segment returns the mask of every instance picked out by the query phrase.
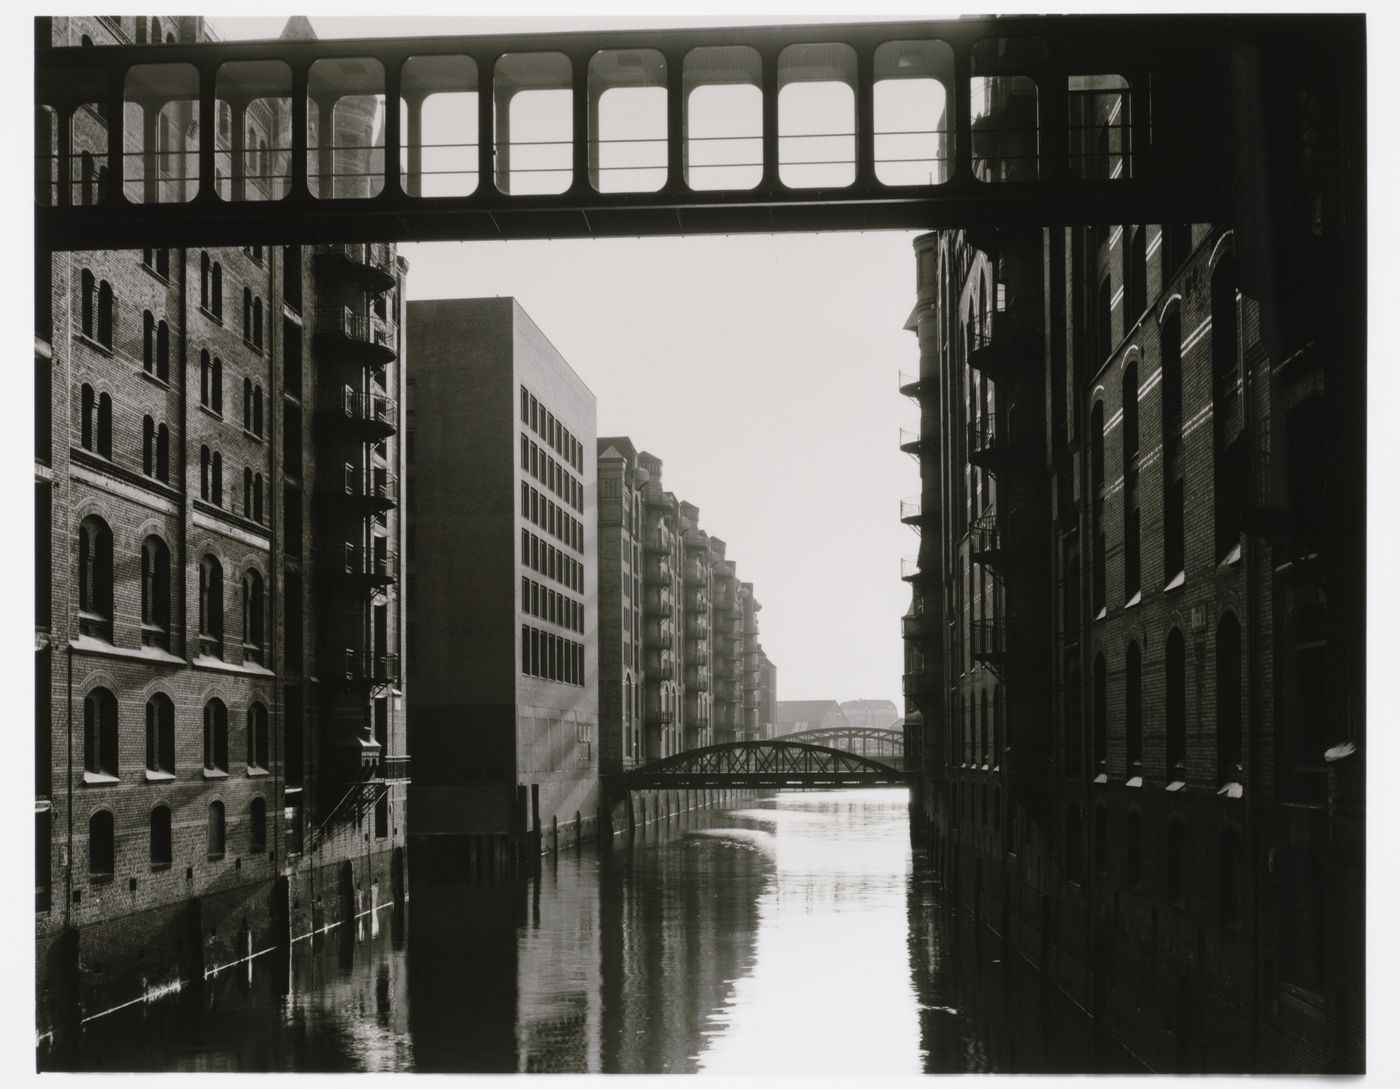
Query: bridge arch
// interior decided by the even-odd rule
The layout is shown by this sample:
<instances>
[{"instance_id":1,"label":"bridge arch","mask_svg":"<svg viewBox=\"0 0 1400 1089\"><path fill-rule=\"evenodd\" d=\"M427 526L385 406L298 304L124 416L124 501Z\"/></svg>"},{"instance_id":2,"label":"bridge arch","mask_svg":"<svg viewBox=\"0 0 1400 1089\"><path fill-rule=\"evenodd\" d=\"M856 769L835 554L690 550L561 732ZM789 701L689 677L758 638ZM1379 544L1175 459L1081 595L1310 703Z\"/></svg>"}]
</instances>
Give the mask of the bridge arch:
<instances>
[{"instance_id":1,"label":"bridge arch","mask_svg":"<svg viewBox=\"0 0 1400 1089\"><path fill-rule=\"evenodd\" d=\"M906 773L874 759L838 749L782 739L778 740L734 742L690 750L641 766L622 777L623 789L671 789L905 786Z\"/></svg>"}]
</instances>

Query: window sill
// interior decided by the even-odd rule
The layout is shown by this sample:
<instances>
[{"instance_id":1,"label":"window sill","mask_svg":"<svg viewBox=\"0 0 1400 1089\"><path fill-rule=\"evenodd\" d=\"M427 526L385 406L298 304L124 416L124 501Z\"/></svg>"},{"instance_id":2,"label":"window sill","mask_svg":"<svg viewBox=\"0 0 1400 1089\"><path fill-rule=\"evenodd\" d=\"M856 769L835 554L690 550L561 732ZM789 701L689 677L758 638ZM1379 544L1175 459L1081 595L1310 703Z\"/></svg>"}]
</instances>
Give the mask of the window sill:
<instances>
[{"instance_id":1,"label":"window sill","mask_svg":"<svg viewBox=\"0 0 1400 1089\"><path fill-rule=\"evenodd\" d=\"M102 873L98 874L89 874L89 883L95 885L112 883L114 876L112 873Z\"/></svg>"},{"instance_id":2,"label":"window sill","mask_svg":"<svg viewBox=\"0 0 1400 1089\"><path fill-rule=\"evenodd\" d=\"M1239 563L1242 555L1242 546L1238 541L1218 563L1217 569L1228 567Z\"/></svg>"},{"instance_id":3,"label":"window sill","mask_svg":"<svg viewBox=\"0 0 1400 1089\"><path fill-rule=\"evenodd\" d=\"M206 855L207 860L212 862L219 861L223 861L226 857L226 853L219 853L217 854L210 854Z\"/></svg>"},{"instance_id":4,"label":"window sill","mask_svg":"<svg viewBox=\"0 0 1400 1089\"><path fill-rule=\"evenodd\" d=\"M110 345L105 345L88 334L80 333L78 337L79 341L96 351L105 355L110 356L114 356L114 348Z\"/></svg>"},{"instance_id":5,"label":"window sill","mask_svg":"<svg viewBox=\"0 0 1400 1089\"><path fill-rule=\"evenodd\" d=\"M1143 779L1141 775L1135 775L1126 781L1125 786L1128 788L1140 789L1143 785Z\"/></svg>"},{"instance_id":6,"label":"window sill","mask_svg":"<svg viewBox=\"0 0 1400 1089\"><path fill-rule=\"evenodd\" d=\"M270 774L269 770L263 767L249 765L246 770L246 774L250 777L264 777Z\"/></svg>"},{"instance_id":7,"label":"window sill","mask_svg":"<svg viewBox=\"0 0 1400 1089\"><path fill-rule=\"evenodd\" d=\"M1186 785L1184 780L1174 780L1166 785L1165 791L1173 793L1183 791Z\"/></svg>"},{"instance_id":8,"label":"window sill","mask_svg":"<svg viewBox=\"0 0 1400 1089\"><path fill-rule=\"evenodd\" d=\"M1243 784L1236 782L1229 782L1222 785L1217 791L1217 796L1232 799L1239 799L1243 797L1244 789Z\"/></svg>"},{"instance_id":9,"label":"window sill","mask_svg":"<svg viewBox=\"0 0 1400 1089\"><path fill-rule=\"evenodd\" d=\"M84 771L83 776L83 783L91 785L104 785L118 783L119 777L111 774L98 772Z\"/></svg>"},{"instance_id":10,"label":"window sill","mask_svg":"<svg viewBox=\"0 0 1400 1089\"><path fill-rule=\"evenodd\" d=\"M1173 576L1164 587L1164 592L1181 588L1185 584L1186 578L1185 570L1183 569Z\"/></svg>"},{"instance_id":11,"label":"window sill","mask_svg":"<svg viewBox=\"0 0 1400 1089\"><path fill-rule=\"evenodd\" d=\"M221 409L216 409L208 404L201 402L199 407L206 414L222 422L224 418Z\"/></svg>"},{"instance_id":12,"label":"window sill","mask_svg":"<svg viewBox=\"0 0 1400 1089\"><path fill-rule=\"evenodd\" d=\"M1093 781L1096 784L1107 784L1108 780L1108 776L1106 772L1101 772L1097 775L1096 775Z\"/></svg>"},{"instance_id":13,"label":"window sill","mask_svg":"<svg viewBox=\"0 0 1400 1089\"><path fill-rule=\"evenodd\" d=\"M259 443L265 443L266 439L263 435L256 432L245 426L241 429L246 438Z\"/></svg>"},{"instance_id":14,"label":"window sill","mask_svg":"<svg viewBox=\"0 0 1400 1089\"><path fill-rule=\"evenodd\" d=\"M143 260L142 268L149 274L158 280L168 285L170 282L169 274L162 274L154 265L146 264Z\"/></svg>"},{"instance_id":15,"label":"window sill","mask_svg":"<svg viewBox=\"0 0 1400 1089\"><path fill-rule=\"evenodd\" d=\"M1099 609L1094 619L1098 621L1104 620L1108 615L1106 606Z\"/></svg>"},{"instance_id":16,"label":"window sill","mask_svg":"<svg viewBox=\"0 0 1400 1089\"><path fill-rule=\"evenodd\" d=\"M1140 604L1142 599L1141 591L1139 590L1132 595L1124 604L1125 609L1134 607Z\"/></svg>"},{"instance_id":17,"label":"window sill","mask_svg":"<svg viewBox=\"0 0 1400 1089\"><path fill-rule=\"evenodd\" d=\"M206 780L219 780L228 778L228 772L220 769L203 768L202 771L202 777Z\"/></svg>"},{"instance_id":18,"label":"window sill","mask_svg":"<svg viewBox=\"0 0 1400 1089\"><path fill-rule=\"evenodd\" d=\"M198 308L200 313L221 326L223 324L222 313L211 310L206 305L200 304Z\"/></svg>"},{"instance_id":19,"label":"window sill","mask_svg":"<svg viewBox=\"0 0 1400 1089\"><path fill-rule=\"evenodd\" d=\"M172 868L172 863L168 862L164 862L160 863L152 863L150 868L153 873L168 871Z\"/></svg>"},{"instance_id":20,"label":"window sill","mask_svg":"<svg viewBox=\"0 0 1400 1089\"><path fill-rule=\"evenodd\" d=\"M143 378L160 388L167 390L171 389L170 383L168 379L162 379L156 374L143 368L140 373Z\"/></svg>"},{"instance_id":21,"label":"window sill","mask_svg":"<svg viewBox=\"0 0 1400 1089\"><path fill-rule=\"evenodd\" d=\"M145 779L149 782L172 781L176 779L176 774L168 772L146 769L145 774Z\"/></svg>"}]
</instances>

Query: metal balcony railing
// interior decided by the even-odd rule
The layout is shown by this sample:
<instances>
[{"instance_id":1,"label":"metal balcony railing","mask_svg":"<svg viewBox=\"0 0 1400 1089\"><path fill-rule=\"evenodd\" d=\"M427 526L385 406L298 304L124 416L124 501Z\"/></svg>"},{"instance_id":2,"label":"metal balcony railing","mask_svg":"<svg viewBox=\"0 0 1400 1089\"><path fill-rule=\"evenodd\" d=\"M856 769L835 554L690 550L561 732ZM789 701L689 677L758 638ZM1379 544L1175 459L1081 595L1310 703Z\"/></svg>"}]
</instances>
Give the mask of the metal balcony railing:
<instances>
[{"instance_id":1,"label":"metal balcony railing","mask_svg":"<svg viewBox=\"0 0 1400 1089\"><path fill-rule=\"evenodd\" d=\"M917 496L903 498L900 502L900 520L907 525L919 525L922 521L922 511L921 498Z\"/></svg>"},{"instance_id":2,"label":"metal balcony railing","mask_svg":"<svg viewBox=\"0 0 1400 1089\"><path fill-rule=\"evenodd\" d=\"M901 558L901 578L905 581L912 581L916 580L920 577L921 573L919 560L917 556L907 556Z\"/></svg>"},{"instance_id":3,"label":"metal balcony railing","mask_svg":"<svg viewBox=\"0 0 1400 1089\"><path fill-rule=\"evenodd\" d=\"M347 680L377 684L395 683L399 678L399 657L395 654L378 655L348 648L344 652L345 676Z\"/></svg>"},{"instance_id":4,"label":"metal balcony railing","mask_svg":"<svg viewBox=\"0 0 1400 1089\"><path fill-rule=\"evenodd\" d=\"M346 386L338 389L322 389L317 393L316 408L328 420L341 420L368 430L387 435L397 430L397 404L394 398L384 394L363 393Z\"/></svg>"},{"instance_id":5,"label":"metal balcony railing","mask_svg":"<svg viewBox=\"0 0 1400 1089\"><path fill-rule=\"evenodd\" d=\"M393 359L396 353L396 328L392 320L357 311L347 306L323 306L318 312L317 336L353 346L368 364L378 365Z\"/></svg>"},{"instance_id":6,"label":"metal balcony railing","mask_svg":"<svg viewBox=\"0 0 1400 1089\"><path fill-rule=\"evenodd\" d=\"M992 511L981 515L969 528L968 534L970 555L974 561L991 566L996 565L1003 557L1003 541L996 516Z\"/></svg>"},{"instance_id":7,"label":"metal balcony railing","mask_svg":"<svg viewBox=\"0 0 1400 1089\"><path fill-rule=\"evenodd\" d=\"M344 543L343 548L343 567L335 572L356 579L365 579L371 582L388 583L394 581L398 558L396 550L389 548L383 549L369 548L353 543Z\"/></svg>"},{"instance_id":8,"label":"metal balcony railing","mask_svg":"<svg viewBox=\"0 0 1400 1089\"><path fill-rule=\"evenodd\" d=\"M899 371L898 380L900 393L909 397L919 398L923 391L923 381L918 374L910 375Z\"/></svg>"},{"instance_id":9,"label":"metal balcony railing","mask_svg":"<svg viewBox=\"0 0 1400 1089\"><path fill-rule=\"evenodd\" d=\"M900 450L917 458L921 456L927 446L918 428L912 429L900 427L899 442Z\"/></svg>"},{"instance_id":10,"label":"metal balcony railing","mask_svg":"<svg viewBox=\"0 0 1400 1089\"><path fill-rule=\"evenodd\" d=\"M411 756L381 756L376 769L377 777L386 781L411 781Z\"/></svg>"},{"instance_id":11,"label":"metal balcony railing","mask_svg":"<svg viewBox=\"0 0 1400 1089\"><path fill-rule=\"evenodd\" d=\"M342 474L327 473L321 479L320 488L327 496L361 504L375 510L386 510L398 504L398 479L396 475L385 470L373 469L365 472L350 464L345 464Z\"/></svg>"},{"instance_id":12,"label":"metal balcony railing","mask_svg":"<svg viewBox=\"0 0 1400 1089\"><path fill-rule=\"evenodd\" d=\"M342 242L328 244L319 256L340 260L353 267L366 280L382 290L392 286L395 280L394 252L390 245L383 243L347 243Z\"/></svg>"},{"instance_id":13,"label":"metal balcony railing","mask_svg":"<svg viewBox=\"0 0 1400 1089\"><path fill-rule=\"evenodd\" d=\"M674 536L671 531L662 527L653 527L645 533L644 546L646 551L656 553L670 553L674 546Z\"/></svg>"},{"instance_id":14,"label":"metal balcony railing","mask_svg":"<svg viewBox=\"0 0 1400 1089\"><path fill-rule=\"evenodd\" d=\"M975 659L989 665L997 665L1004 661L1006 656L1006 628L1004 619L999 617L975 619L970 622L969 636L973 655Z\"/></svg>"}]
</instances>

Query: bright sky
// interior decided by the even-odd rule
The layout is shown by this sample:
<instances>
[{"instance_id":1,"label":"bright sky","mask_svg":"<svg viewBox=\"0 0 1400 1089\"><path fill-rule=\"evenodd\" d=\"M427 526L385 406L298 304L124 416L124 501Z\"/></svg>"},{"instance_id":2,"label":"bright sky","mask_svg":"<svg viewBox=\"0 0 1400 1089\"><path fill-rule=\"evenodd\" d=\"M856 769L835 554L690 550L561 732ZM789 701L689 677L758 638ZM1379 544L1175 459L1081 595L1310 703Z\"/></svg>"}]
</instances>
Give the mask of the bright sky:
<instances>
[{"instance_id":1,"label":"bright sky","mask_svg":"<svg viewBox=\"0 0 1400 1089\"><path fill-rule=\"evenodd\" d=\"M913 304L914 265L908 232L406 245L409 299L514 295L598 397L598 434L625 434L663 460L665 487L700 507L703 528L725 540L742 580L753 582L761 605L761 643L777 667L779 699L886 698L902 706L900 617L909 603L898 560L917 551L915 533L898 521L898 499L919 490L917 464L898 450L899 427L917 425L917 406L897 393L897 373L917 371L917 342L902 326ZM311 17L320 37L461 33L656 24L662 20L550 21L338 19ZM829 84L781 103L797 132L846 131L849 94ZM534 139L568 138L566 102L562 131L544 91L512 118L517 131L534 121ZM657 113L655 94L641 91L617 115L617 135L651 135ZM216 19L226 39L277 36L285 18ZM743 100L722 101L709 119L718 134L747 132ZM792 147L806 160L839 158L850 141L818 137ZM624 144L604 163L643 164L654 148ZM720 142L718 161L742 161L756 150L737 140ZM543 172L512 178L513 190L548 189L555 178ZM807 167L811 181L829 181L839 167ZM452 169L469 160L440 151L437 168ZM534 148L531 166L550 166L549 149ZM907 139L890 156L921 154ZM792 21L788 18L709 20L728 23ZM475 141L472 123L450 139ZM618 172L641 186L649 173ZM442 128L424 135L425 144L444 140Z\"/></svg>"}]
</instances>

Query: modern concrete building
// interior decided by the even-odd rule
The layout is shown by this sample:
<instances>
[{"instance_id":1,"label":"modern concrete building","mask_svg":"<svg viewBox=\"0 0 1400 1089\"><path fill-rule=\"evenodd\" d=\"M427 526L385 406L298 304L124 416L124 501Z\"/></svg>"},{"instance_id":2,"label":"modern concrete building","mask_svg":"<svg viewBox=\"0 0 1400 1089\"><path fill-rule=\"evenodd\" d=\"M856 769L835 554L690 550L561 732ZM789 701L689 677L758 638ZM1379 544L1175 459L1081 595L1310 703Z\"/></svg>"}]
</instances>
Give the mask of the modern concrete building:
<instances>
[{"instance_id":1,"label":"modern concrete building","mask_svg":"<svg viewBox=\"0 0 1400 1089\"><path fill-rule=\"evenodd\" d=\"M35 890L40 1038L163 987L200 987L205 974L348 917L402 890L408 764L399 658L398 416L404 373L400 315L405 266L391 246L267 247L251 243L241 248L52 254L37 267L35 348L36 678ZM155 144L129 147L125 169L109 162L105 105L80 106L71 116L73 204L97 203L115 182L133 199L185 199L195 158L183 152L193 119L190 101L170 101L148 117ZM286 99L219 99L219 189L230 199L274 198L289 172ZM51 45L196 42L211 36L202 18L93 16L39 20ZM343 155L343 186L361 185L374 139L371 115L341 102L338 132L360 149ZM45 112L38 127L40 199L56 200L59 125Z\"/></svg>"},{"instance_id":2,"label":"modern concrete building","mask_svg":"<svg viewBox=\"0 0 1400 1089\"><path fill-rule=\"evenodd\" d=\"M905 631L909 753L923 757L915 823L952 893L1001 938L1005 956L1023 955L1153 1070L1204 1071L1358 1071L1363 1068L1364 599L1364 448L1355 425L1364 415L1361 226L1353 214L1361 182L1348 150L1361 135L1336 76L1300 57L1270 66L1271 128L1257 151L1268 167L1243 171L1236 222L1107 225L1059 230L943 232L916 240L919 374L900 383L919 403L923 494L901 513L923 532ZM1067 97L1084 144L1070 149L1072 169L1108 180L1133 170L1131 130L1147 108L1146 89L1107 76L1071 79ZM1033 157L1035 84L996 80L980 106L986 127L1004 136L976 166L990 179Z\"/></svg>"},{"instance_id":3,"label":"modern concrete building","mask_svg":"<svg viewBox=\"0 0 1400 1089\"><path fill-rule=\"evenodd\" d=\"M777 669L760 644L758 648L759 662L759 713L760 739L766 739L775 736L777 717Z\"/></svg>"},{"instance_id":4,"label":"modern concrete building","mask_svg":"<svg viewBox=\"0 0 1400 1089\"><path fill-rule=\"evenodd\" d=\"M410 735L419 748L420 775L413 787L414 840L438 866L500 865L524 851L592 835L598 811L599 731L595 397L513 298L416 301L408 307L414 413L410 429L408 574L416 590L409 609L409 678L420 687L410 703Z\"/></svg>"}]
</instances>

